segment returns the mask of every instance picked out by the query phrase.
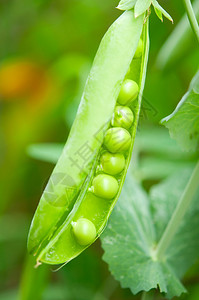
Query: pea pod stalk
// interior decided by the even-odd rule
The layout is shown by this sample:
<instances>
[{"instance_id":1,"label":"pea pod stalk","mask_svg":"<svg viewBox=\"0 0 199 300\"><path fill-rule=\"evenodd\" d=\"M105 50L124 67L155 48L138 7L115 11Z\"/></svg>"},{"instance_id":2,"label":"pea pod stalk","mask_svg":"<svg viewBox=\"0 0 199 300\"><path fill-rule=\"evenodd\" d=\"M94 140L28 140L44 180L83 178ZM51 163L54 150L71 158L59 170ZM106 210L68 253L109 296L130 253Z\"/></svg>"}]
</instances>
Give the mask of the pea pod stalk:
<instances>
[{"instance_id":1,"label":"pea pod stalk","mask_svg":"<svg viewBox=\"0 0 199 300\"><path fill-rule=\"evenodd\" d=\"M63 151L44 191L32 222L28 240L28 250L36 256L37 261L52 264L58 264L70 261L89 246L78 243L74 235L73 226L79 219L90 220L95 227L96 231L96 239L103 230L121 191L131 157L138 121L145 78L148 55L148 21L145 22L144 14L135 19L132 9L123 13L111 26L106 33L101 42L88 77L76 118ZM134 123L128 130L131 137L130 145L125 153L125 166L123 171L116 176L119 188L115 196L110 199L105 199L92 192L92 186L93 180L100 171L100 157L105 151L103 144L106 131L111 125L111 120L122 84L127 73L129 78L137 82L139 89L138 99L129 105L134 114ZM139 59L134 57L141 36L143 43L142 50ZM130 66L130 74L128 71Z\"/></svg>"}]
</instances>

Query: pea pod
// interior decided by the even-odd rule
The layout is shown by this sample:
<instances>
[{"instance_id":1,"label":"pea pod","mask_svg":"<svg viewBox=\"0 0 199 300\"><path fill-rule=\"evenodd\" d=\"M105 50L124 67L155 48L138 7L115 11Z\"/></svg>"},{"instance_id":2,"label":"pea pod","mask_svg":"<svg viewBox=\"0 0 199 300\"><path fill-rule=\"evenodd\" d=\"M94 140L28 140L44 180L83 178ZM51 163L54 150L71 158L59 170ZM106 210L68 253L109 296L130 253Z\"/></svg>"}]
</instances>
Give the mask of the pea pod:
<instances>
[{"instance_id":1,"label":"pea pod","mask_svg":"<svg viewBox=\"0 0 199 300\"><path fill-rule=\"evenodd\" d=\"M119 196L131 157L141 103L141 97L144 85L148 51L148 34L147 21L144 25L144 14L135 19L132 11L125 11L110 27L102 40L92 66L75 120L62 154L51 176L42 196L31 225L28 242L28 250L36 255L37 261L52 264L65 263L78 255L100 235ZM138 84L139 92L138 100L134 100L129 106L132 110L134 115L133 123L126 134L131 137L128 147L124 147L125 166L120 173L111 178L108 174L104 175L100 168L100 158L105 151L104 139L107 131L111 129L111 121L123 81L128 72L128 79L134 80ZM133 58L141 36L144 46L141 56ZM101 192L99 186L101 181L106 189L109 184L115 191L109 192L106 198L106 191ZM84 224L85 230L78 232L79 224ZM96 235L91 241L90 237L96 229ZM88 245L84 244L86 240L90 241ZM87 239L86 235L87 231L89 235Z\"/></svg>"}]
</instances>

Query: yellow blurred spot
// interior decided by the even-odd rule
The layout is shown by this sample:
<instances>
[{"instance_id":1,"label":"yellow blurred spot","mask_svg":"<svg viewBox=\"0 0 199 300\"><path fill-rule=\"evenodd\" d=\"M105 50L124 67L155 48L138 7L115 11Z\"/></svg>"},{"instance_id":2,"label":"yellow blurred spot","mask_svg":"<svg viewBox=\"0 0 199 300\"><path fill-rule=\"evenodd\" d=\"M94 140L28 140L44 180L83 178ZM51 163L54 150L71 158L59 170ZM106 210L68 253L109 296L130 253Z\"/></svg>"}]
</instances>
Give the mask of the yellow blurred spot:
<instances>
[{"instance_id":1,"label":"yellow blurred spot","mask_svg":"<svg viewBox=\"0 0 199 300\"><path fill-rule=\"evenodd\" d=\"M0 98L3 100L13 100L17 98L31 97L40 90L41 86L45 80L45 73L40 66L31 62L22 60L20 61L15 61L4 63L0 68Z\"/></svg>"}]
</instances>

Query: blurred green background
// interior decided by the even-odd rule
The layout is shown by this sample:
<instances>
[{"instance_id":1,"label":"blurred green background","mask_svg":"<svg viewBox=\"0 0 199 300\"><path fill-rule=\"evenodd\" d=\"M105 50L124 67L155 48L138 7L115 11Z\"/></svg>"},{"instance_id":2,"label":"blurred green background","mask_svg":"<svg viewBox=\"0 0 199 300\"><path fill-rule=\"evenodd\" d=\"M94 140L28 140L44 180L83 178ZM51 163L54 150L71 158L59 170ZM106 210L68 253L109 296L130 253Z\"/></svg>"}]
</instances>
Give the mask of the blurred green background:
<instances>
[{"instance_id":1,"label":"blurred green background","mask_svg":"<svg viewBox=\"0 0 199 300\"><path fill-rule=\"evenodd\" d=\"M128 289L122 289L109 272L107 264L102 260L103 251L99 240L81 255L56 273L51 266L42 266L36 270L33 266L33 260L27 255L26 244L28 231L32 217L46 182L53 168L53 164L33 159L27 154L27 146L37 143L64 143L75 115L87 74L101 39L108 27L122 13L115 8L119 2L115 0L28 0L0 0L0 165L0 300L33 300L72 300L139 299L140 295L134 297ZM157 134L168 144L173 143L165 131L161 131L160 120L171 113L188 87L190 81L197 69L198 53L194 36L190 34L186 47L180 51L172 62L163 69L155 63L159 50L184 14L184 8L181 0L159 1L175 20L173 25L165 19L163 25L152 10L150 18L150 53L142 113L138 133L137 149L145 154L136 167L135 173L147 189L152 183L160 180L184 163L192 163L192 157L183 155L175 145L174 158L172 149L168 156L168 152L166 161L157 156L157 152L147 156L152 140L158 145ZM187 280L190 293L185 299L198 299L199 283L195 268ZM153 162L158 166L155 175L149 172Z\"/></svg>"}]
</instances>

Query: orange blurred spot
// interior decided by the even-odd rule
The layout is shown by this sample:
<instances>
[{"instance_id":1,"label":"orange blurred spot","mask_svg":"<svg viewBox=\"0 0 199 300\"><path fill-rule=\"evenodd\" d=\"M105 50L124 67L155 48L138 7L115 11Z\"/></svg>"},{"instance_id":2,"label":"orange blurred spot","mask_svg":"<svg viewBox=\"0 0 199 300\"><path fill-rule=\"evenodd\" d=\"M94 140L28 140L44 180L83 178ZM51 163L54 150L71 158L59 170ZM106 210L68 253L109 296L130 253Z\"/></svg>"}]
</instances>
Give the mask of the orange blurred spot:
<instances>
[{"instance_id":1,"label":"orange blurred spot","mask_svg":"<svg viewBox=\"0 0 199 300\"><path fill-rule=\"evenodd\" d=\"M1 98L7 100L11 100L17 98L31 97L39 91L45 80L45 72L37 65L31 62L27 61L14 61L6 63L0 67L0 94Z\"/></svg>"}]
</instances>

